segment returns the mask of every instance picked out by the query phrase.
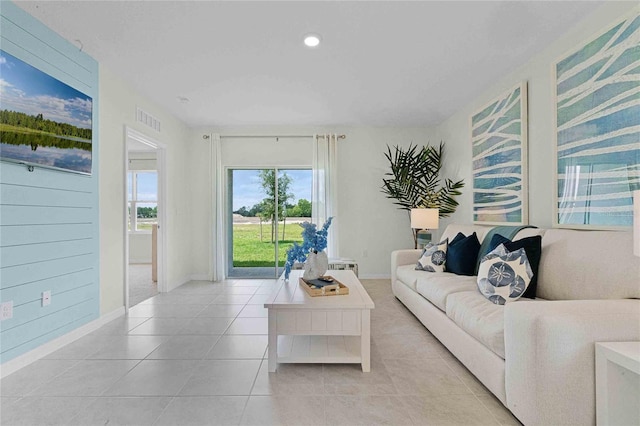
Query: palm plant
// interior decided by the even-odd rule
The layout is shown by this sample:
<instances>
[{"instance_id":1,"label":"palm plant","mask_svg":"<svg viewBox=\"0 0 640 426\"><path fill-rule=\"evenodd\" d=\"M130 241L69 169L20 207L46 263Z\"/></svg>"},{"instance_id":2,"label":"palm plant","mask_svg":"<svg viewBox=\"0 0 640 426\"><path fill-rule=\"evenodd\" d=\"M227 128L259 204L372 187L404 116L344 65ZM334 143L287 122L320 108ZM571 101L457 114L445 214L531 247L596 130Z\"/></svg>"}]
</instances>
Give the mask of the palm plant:
<instances>
[{"instance_id":1,"label":"palm plant","mask_svg":"<svg viewBox=\"0 0 640 426\"><path fill-rule=\"evenodd\" d=\"M454 198L461 194L460 189L464 187L464 181L460 180L455 182L448 178L441 184L440 171L443 165L444 149L444 142L441 142L438 148L427 145L421 148L412 144L405 150L397 145L392 148L388 146L385 155L390 164L391 171L386 173L383 181L382 192L402 209L408 212L413 208L439 208L439 217L447 217L454 213L459 203ZM414 241L416 236L414 231Z\"/></svg>"}]
</instances>

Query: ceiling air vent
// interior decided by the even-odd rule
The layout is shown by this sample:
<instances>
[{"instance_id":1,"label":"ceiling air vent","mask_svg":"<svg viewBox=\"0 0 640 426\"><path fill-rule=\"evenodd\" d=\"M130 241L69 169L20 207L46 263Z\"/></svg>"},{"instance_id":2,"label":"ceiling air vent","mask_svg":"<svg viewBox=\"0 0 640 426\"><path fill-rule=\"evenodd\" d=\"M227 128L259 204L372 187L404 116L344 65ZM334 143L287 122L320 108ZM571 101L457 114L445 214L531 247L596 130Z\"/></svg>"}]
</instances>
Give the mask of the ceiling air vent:
<instances>
[{"instance_id":1,"label":"ceiling air vent","mask_svg":"<svg viewBox=\"0 0 640 426\"><path fill-rule=\"evenodd\" d=\"M158 132L162 131L161 130L161 124L159 120L150 114L140 108L136 108L136 120L141 123L153 129Z\"/></svg>"}]
</instances>

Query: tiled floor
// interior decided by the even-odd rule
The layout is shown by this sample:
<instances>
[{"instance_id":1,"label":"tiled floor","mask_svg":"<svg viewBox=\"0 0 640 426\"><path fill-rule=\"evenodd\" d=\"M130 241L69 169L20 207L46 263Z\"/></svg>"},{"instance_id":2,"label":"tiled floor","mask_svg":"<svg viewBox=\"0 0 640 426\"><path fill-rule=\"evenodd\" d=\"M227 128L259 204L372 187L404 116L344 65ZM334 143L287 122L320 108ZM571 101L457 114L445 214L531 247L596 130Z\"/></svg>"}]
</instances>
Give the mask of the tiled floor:
<instances>
[{"instance_id":1,"label":"tiled floor","mask_svg":"<svg viewBox=\"0 0 640 426\"><path fill-rule=\"evenodd\" d=\"M223 283L191 282L167 294L160 294L132 308L129 316L114 321L6 378L1 381L0 421L2 425L241 425L262 424L305 425L366 425L381 424L404 425L511 425L520 423L391 295L389 280L362 280L376 304L372 317L372 371L362 374L359 365L280 365L277 373L267 372L267 318L262 303L275 284L273 280L231 280Z\"/></svg>"},{"instance_id":2,"label":"tiled floor","mask_svg":"<svg viewBox=\"0 0 640 426\"><path fill-rule=\"evenodd\" d=\"M145 300L158 294L157 287L157 283L152 280L152 265L150 264L129 264L129 305L134 306Z\"/></svg>"}]
</instances>

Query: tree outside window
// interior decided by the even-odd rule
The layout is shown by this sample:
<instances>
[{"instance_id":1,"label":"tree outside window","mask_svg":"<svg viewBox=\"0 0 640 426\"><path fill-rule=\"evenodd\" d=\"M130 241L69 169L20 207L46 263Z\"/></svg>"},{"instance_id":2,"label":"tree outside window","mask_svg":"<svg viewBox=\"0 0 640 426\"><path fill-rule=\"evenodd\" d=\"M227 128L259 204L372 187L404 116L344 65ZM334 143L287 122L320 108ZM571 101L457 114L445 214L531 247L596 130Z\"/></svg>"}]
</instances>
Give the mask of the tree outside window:
<instances>
[{"instance_id":1,"label":"tree outside window","mask_svg":"<svg viewBox=\"0 0 640 426\"><path fill-rule=\"evenodd\" d=\"M128 230L131 232L150 232L152 228L153 224L157 224L157 204L158 200L157 193L157 171L130 171L128 174L128 213L129 211Z\"/></svg>"}]
</instances>

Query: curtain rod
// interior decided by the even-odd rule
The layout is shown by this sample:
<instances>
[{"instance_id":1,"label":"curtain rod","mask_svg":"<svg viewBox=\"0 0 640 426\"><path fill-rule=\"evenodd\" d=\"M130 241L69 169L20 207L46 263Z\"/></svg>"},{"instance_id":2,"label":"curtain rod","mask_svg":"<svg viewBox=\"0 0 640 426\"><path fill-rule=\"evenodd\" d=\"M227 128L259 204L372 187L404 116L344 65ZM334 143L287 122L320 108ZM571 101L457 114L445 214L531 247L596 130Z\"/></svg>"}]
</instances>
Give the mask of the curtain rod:
<instances>
[{"instance_id":1,"label":"curtain rod","mask_svg":"<svg viewBox=\"0 0 640 426\"><path fill-rule=\"evenodd\" d=\"M220 135L220 138L225 138L229 139L238 138L256 138L260 139L262 138L275 139L277 140L281 138L283 139L290 138L313 138L314 135L287 135L282 136L274 135ZM341 135L337 135L337 139L346 139L346 135L342 134ZM202 138L206 140L210 138L210 134L205 134ZM316 135L319 138L325 138L325 134L320 134Z\"/></svg>"}]
</instances>

